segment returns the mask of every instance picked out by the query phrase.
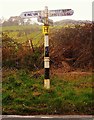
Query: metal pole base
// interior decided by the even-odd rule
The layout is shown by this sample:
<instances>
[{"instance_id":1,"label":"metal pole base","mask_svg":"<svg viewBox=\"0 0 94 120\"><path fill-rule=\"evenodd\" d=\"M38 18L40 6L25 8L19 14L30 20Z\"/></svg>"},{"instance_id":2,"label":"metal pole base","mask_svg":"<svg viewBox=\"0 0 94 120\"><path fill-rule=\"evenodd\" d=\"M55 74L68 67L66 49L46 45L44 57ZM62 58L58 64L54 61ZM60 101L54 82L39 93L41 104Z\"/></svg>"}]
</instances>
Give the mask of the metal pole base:
<instances>
[{"instance_id":1,"label":"metal pole base","mask_svg":"<svg viewBox=\"0 0 94 120\"><path fill-rule=\"evenodd\" d=\"M44 88L46 89L50 89L50 79L44 79Z\"/></svg>"}]
</instances>

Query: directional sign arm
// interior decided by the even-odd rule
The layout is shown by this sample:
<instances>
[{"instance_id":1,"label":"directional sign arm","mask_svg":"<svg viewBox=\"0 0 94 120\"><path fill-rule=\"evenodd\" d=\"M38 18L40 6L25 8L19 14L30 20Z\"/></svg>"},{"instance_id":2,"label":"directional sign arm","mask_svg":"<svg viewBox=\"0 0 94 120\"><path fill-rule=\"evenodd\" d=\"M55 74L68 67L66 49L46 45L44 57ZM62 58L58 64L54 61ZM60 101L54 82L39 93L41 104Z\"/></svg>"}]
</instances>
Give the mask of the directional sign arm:
<instances>
[{"instance_id":1,"label":"directional sign arm","mask_svg":"<svg viewBox=\"0 0 94 120\"><path fill-rule=\"evenodd\" d=\"M71 9L60 9L56 10L49 10L49 17L60 16L69 16L73 15L74 11Z\"/></svg>"},{"instance_id":2,"label":"directional sign arm","mask_svg":"<svg viewBox=\"0 0 94 120\"><path fill-rule=\"evenodd\" d=\"M35 18L39 16L40 14L41 16L41 11L28 11L26 12L22 12L20 16L22 18Z\"/></svg>"}]
</instances>

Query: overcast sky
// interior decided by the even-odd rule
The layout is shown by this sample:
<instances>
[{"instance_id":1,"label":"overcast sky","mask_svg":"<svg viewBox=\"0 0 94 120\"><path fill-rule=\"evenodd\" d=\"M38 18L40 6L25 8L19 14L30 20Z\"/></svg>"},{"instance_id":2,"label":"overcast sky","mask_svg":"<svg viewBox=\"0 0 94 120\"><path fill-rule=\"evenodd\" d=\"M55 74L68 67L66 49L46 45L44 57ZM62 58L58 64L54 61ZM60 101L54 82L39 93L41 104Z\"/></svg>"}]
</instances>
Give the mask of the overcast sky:
<instances>
[{"instance_id":1,"label":"overcast sky","mask_svg":"<svg viewBox=\"0 0 94 120\"><path fill-rule=\"evenodd\" d=\"M65 16L67 17L63 16L62 18L59 17L58 19L68 19L83 20L92 20L92 1L94 0L0 0L0 19L3 15L4 18L9 18L11 16L18 16L22 13L21 12L27 11L38 10L44 10L44 7L47 6L48 6L49 11L50 10L55 9L73 9L74 11L74 15L72 16Z\"/></svg>"}]
</instances>

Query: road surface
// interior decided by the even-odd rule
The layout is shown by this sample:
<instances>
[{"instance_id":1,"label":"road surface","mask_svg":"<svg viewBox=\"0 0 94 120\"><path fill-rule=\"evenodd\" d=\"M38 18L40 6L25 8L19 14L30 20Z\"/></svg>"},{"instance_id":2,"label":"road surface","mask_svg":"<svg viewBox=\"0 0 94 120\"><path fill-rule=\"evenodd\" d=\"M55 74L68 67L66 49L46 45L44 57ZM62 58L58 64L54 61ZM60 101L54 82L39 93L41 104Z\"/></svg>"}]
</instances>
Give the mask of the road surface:
<instances>
[{"instance_id":1,"label":"road surface","mask_svg":"<svg viewBox=\"0 0 94 120\"><path fill-rule=\"evenodd\" d=\"M94 120L94 119L91 115L87 116L82 115L84 116L76 115L68 115L60 116L62 115L58 116L51 116L53 115L47 116L43 116L45 115L40 116L36 115L38 116L23 116L9 115L3 115L1 120Z\"/></svg>"}]
</instances>

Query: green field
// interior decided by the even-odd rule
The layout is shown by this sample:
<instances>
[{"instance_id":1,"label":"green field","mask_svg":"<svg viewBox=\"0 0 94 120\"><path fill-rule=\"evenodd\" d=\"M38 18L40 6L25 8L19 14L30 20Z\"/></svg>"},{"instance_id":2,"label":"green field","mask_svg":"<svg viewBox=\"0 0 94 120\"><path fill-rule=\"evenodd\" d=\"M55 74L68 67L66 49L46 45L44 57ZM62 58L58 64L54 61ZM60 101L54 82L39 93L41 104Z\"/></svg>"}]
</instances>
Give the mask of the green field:
<instances>
[{"instance_id":1,"label":"green field","mask_svg":"<svg viewBox=\"0 0 94 120\"><path fill-rule=\"evenodd\" d=\"M34 40L33 41L34 46L35 45L42 44L40 43L44 41L43 40L42 27L38 25L39 26L33 25L25 25L27 26L23 25L25 26L10 26L2 27L2 31L5 35L6 34L15 41L19 43L23 43L30 39Z\"/></svg>"}]
</instances>

